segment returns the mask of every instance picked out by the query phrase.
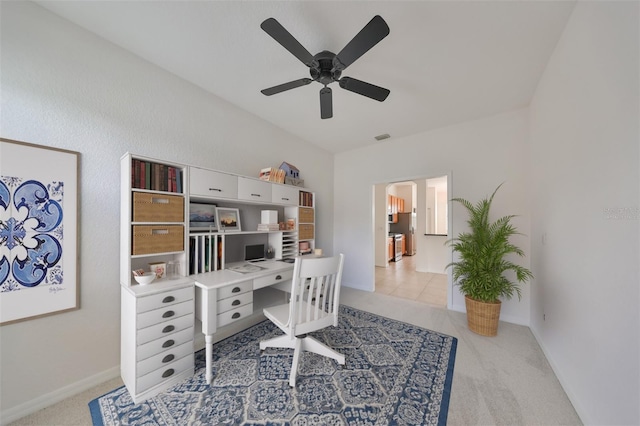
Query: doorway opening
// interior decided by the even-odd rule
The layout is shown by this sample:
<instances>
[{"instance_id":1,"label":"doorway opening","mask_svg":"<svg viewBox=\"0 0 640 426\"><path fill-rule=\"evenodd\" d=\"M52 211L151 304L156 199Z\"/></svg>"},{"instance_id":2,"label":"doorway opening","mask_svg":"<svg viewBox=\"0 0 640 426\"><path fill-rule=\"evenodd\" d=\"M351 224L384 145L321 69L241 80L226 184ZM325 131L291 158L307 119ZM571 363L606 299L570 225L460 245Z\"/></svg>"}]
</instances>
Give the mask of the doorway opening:
<instances>
[{"instance_id":1,"label":"doorway opening","mask_svg":"<svg viewBox=\"0 0 640 426\"><path fill-rule=\"evenodd\" d=\"M450 174L402 181L381 183L374 185L374 227L375 257L374 274L375 278L374 291L396 297L405 298L442 307L450 307L450 279L445 268L452 258L451 248L446 243L449 231L450 216L449 200Z\"/></svg>"}]
</instances>

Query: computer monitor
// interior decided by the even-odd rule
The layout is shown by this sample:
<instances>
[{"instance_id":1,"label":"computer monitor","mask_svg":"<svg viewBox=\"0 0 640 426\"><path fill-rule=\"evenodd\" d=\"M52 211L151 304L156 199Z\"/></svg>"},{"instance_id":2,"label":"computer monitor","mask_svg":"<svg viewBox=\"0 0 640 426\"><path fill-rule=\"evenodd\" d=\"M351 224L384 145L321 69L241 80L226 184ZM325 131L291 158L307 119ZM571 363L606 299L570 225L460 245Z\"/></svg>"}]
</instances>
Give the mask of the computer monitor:
<instances>
[{"instance_id":1,"label":"computer monitor","mask_svg":"<svg viewBox=\"0 0 640 426\"><path fill-rule=\"evenodd\" d=\"M265 244L254 244L252 245L245 245L245 261L254 262L261 261L265 260Z\"/></svg>"}]
</instances>

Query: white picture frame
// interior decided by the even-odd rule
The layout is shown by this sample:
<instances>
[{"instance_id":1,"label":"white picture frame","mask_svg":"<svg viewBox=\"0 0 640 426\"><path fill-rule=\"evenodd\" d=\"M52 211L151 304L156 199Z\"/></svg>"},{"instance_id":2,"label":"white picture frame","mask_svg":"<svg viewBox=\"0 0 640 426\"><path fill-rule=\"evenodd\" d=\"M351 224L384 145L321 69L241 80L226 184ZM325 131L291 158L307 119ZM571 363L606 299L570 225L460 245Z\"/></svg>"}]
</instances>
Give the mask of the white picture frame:
<instances>
[{"instance_id":1,"label":"white picture frame","mask_svg":"<svg viewBox=\"0 0 640 426\"><path fill-rule=\"evenodd\" d=\"M79 232L77 219L79 192L78 187L79 153L71 151L0 138L0 324L4 325L20 321L78 309L80 305L78 271L78 242Z\"/></svg>"},{"instance_id":2,"label":"white picture frame","mask_svg":"<svg viewBox=\"0 0 640 426\"><path fill-rule=\"evenodd\" d=\"M218 228L220 232L241 232L241 223L239 209L235 208L221 207L217 207L216 209Z\"/></svg>"}]
</instances>

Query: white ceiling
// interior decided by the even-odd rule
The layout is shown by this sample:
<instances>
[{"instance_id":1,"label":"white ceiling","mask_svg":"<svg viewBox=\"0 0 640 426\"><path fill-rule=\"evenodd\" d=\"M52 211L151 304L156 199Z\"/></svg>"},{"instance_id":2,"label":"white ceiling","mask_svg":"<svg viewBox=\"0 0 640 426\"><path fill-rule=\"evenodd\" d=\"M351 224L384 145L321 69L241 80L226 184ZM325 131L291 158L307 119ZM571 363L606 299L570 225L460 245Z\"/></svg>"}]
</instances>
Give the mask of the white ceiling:
<instances>
[{"instance_id":1,"label":"white ceiling","mask_svg":"<svg viewBox=\"0 0 640 426\"><path fill-rule=\"evenodd\" d=\"M374 136L385 133L398 138L523 107L529 103L538 81L574 6L574 2L564 1L336 1L68 1L44 0L38 4L243 109L299 137L333 152L339 152L377 143ZM274 16L312 55L327 49L337 54L376 13L382 16L390 28L390 34L343 72L343 76L350 76L389 89L392 94L382 103L341 89L332 83L334 118L320 120L319 101L320 83L315 83L268 97L261 94L261 89L308 76L308 68L260 29L260 22Z\"/></svg>"}]
</instances>

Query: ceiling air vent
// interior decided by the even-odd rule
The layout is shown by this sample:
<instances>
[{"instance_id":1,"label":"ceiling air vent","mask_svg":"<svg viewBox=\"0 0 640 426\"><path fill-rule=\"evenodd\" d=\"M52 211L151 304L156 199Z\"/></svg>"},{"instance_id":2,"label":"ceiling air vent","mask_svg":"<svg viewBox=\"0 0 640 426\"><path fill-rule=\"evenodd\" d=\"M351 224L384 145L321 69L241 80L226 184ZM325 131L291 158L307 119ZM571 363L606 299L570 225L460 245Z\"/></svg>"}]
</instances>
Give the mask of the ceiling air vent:
<instances>
[{"instance_id":1,"label":"ceiling air vent","mask_svg":"<svg viewBox=\"0 0 640 426\"><path fill-rule=\"evenodd\" d=\"M390 138L390 135L388 134L382 134L374 137L377 141L381 141Z\"/></svg>"}]
</instances>

